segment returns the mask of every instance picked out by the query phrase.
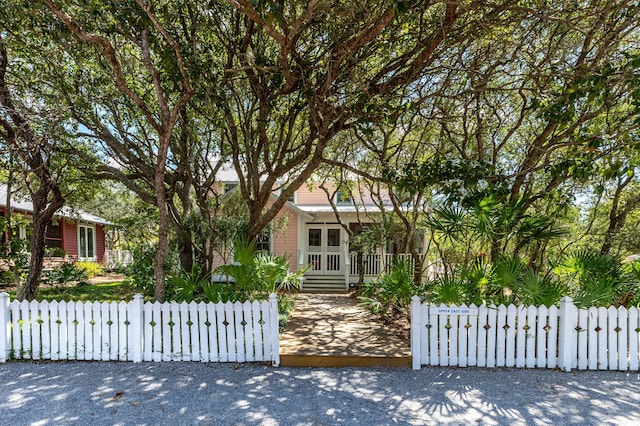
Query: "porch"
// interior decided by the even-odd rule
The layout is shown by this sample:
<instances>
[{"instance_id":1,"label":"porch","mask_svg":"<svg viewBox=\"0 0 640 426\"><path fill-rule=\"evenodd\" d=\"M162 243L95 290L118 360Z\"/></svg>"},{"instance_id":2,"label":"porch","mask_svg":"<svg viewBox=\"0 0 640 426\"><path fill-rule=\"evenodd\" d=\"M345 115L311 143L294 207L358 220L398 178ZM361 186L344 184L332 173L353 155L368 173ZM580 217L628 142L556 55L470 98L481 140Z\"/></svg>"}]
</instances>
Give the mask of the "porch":
<instances>
[{"instance_id":1,"label":"porch","mask_svg":"<svg viewBox=\"0 0 640 426\"><path fill-rule=\"evenodd\" d=\"M390 272L395 259L401 259L406 262L409 269L413 270L415 263L414 257L407 253L378 253L362 254L355 252L348 252L344 254L332 252L317 252L307 255L308 263L312 269L306 273L301 285L301 290L305 292L348 292L350 285L358 284L361 268L364 282L370 282L376 280L381 274ZM428 270L424 266L425 255L421 255L418 260L423 271L422 276L426 279Z\"/></svg>"},{"instance_id":2,"label":"porch","mask_svg":"<svg viewBox=\"0 0 640 426\"><path fill-rule=\"evenodd\" d=\"M307 292L348 292L351 284L357 284L361 275L365 282L373 281L382 274L391 270L394 260L398 258L404 260L412 271L418 262L421 270L426 274L425 264L427 256L421 255L416 260L410 253L393 253L395 245L391 245L387 248L385 243L372 253L358 253L351 245L350 236L356 235L364 229L360 222L355 222L356 217L342 216L351 231L349 233L342 224L336 223L330 214L315 216L314 221L304 223L301 219L297 223L297 256L298 270L307 266L311 268L305 273L301 286L301 290Z\"/></svg>"}]
</instances>

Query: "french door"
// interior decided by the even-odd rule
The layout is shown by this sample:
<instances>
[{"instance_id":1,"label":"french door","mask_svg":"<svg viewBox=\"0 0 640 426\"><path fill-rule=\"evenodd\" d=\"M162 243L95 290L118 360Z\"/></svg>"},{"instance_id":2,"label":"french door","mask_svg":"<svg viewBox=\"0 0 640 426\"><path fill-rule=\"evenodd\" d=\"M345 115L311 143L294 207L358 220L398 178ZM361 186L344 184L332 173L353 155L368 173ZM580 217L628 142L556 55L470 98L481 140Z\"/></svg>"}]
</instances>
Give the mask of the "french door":
<instances>
[{"instance_id":1,"label":"french door","mask_svg":"<svg viewBox=\"0 0 640 426\"><path fill-rule=\"evenodd\" d=\"M342 230L340 226L317 225L309 224L307 230L307 262L312 267L308 274L319 275L339 275L343 274L344 256L342 252Z\"/></svg>"}]
</instances>

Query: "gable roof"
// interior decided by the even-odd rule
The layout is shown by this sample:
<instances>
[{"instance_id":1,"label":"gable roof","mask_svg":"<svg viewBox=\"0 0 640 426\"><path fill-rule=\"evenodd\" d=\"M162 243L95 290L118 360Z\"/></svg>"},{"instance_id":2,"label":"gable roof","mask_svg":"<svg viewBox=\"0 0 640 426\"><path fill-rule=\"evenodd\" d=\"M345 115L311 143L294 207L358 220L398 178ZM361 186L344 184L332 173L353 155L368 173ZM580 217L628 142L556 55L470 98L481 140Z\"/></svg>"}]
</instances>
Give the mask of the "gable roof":
<instances>
[{"instance_id":1,"label":"gable roof","mask_svg":"<svg viewBox=\"0 0 640 426\"><path fill-rule=\"evenodd\" d=\"M79 221L101 225L113 225L113 223L92 214L84 212L79 210L75 210L65 206L57 212L55 216L58 217L68 218L75 221ZM11 210L20 213L33 214L33 205L31 200L27 197L12 192L11 199ZM0 208L6 209L7 185L3 183L0 183Z\"/></svg>"}]
</instances>

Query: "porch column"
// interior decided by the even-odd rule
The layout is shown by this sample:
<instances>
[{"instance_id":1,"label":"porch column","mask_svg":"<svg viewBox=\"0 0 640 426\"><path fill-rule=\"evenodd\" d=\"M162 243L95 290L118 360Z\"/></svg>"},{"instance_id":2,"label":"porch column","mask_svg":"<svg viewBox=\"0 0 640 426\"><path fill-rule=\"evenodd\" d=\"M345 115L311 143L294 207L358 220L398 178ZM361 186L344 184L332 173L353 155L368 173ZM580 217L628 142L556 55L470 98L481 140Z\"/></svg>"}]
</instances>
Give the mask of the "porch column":
<instances>
[{"instance_id":1,"label":"porch column","mask_svg":"<svg viewBox=\"0 0 640 426\"><path fill-rule=\"evenodd\" d=\"M345 258L344 265L345 291L348 292L350 283L350 266L351 264L350 260L349 243L348 238L344 238L346 232L341 228L341 234L343 237L343 244L344 260Z\"/></svg>"},{"instance_id":2,"label":"porch column","mask_svg":"<svg viewBox=\"0 0 640 426\"><path fill-rule=\"evenodd\" d=\"M298 213L297 228L297 256L296 263L297 261L297 266L296 270L299 270L303 268L305 264L306 253L305 232L306 227L302 216ZM301 291L304 287L304 278L300 284Z\"/></svg>"}]
</instances>

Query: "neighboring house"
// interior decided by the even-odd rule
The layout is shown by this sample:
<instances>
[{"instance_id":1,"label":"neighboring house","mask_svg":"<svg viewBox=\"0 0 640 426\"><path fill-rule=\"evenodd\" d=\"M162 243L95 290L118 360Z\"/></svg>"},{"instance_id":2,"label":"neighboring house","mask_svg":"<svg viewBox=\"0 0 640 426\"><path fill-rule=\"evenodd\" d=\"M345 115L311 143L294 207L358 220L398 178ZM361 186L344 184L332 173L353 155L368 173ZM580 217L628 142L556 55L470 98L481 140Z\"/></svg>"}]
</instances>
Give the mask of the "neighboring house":
<instances>
[{"instance_id":1,"label":"neighboring house","mask_svg":"<svg viewBox=\"0 0 640 426\"><path fill-rule=\"evenodd\" d=\"M111 225L108 221L93 215L64 207L56 216L48 228L45 241L46 248L53 252L63 250L67 257L71 257L77 261L86 261L103 262L105 254L105 240L104 225ZM13 195L11 201L12 214L19 214L29 223L33 213L33 206L28 197L20 197ZM6 184L0 184L0 216L5 216L7 208L6 204L7 188ZM29 234L29 226L20 229L20 238L27 238Z\"/></svg>"},{"instance_id":2,"label":"neighboring house","mask_svg":"<svg viewBox=\"0 0 640 426\"><path fill-rule=\"evenodd\" d=\"M357 253L350 251L349 234L340 223L325 192L321 189L310 185L303 185L286 204L273 222L281 222L285 215L287 225L284 230L270 230L262 233L257 242L257 250L288 255L294 271L310 265L311 269L305 274L301 289L309 291L325 291L348 290L350 284L357 284L359 275L358 270ZM382 212L369 196L365 195L355 200L336 190L334 203L342 222L346 224L351 231L356 232L363 224L377 222ZM406 254L395 253L392 246L388 252L386 247L380 247L375 254L364 254L364 278L370 280L376 277L390 265L394 256L412 257ZM235 191L236 184L228 171L223 182L227 188ZM392 210L391 206L385 206L388 212ZM331 194L335 188L327 187ZM221 264L223 260L219 259L217 263Z\"/></svg>"}]
</instances>

